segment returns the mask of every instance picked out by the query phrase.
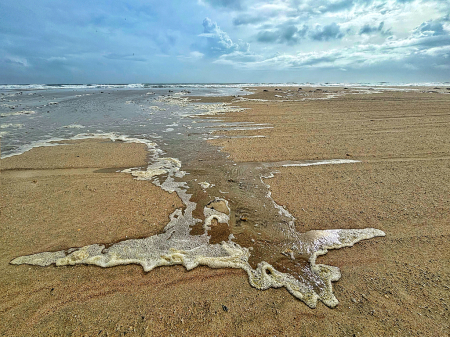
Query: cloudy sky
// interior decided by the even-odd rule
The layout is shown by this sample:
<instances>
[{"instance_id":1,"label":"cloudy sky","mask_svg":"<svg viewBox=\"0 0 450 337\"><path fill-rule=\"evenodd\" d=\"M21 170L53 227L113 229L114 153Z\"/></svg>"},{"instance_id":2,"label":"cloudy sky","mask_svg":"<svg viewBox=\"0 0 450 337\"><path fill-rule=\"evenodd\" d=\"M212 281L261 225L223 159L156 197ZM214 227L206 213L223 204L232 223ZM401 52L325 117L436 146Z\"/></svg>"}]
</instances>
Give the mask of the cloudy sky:
<instances>
[{"instance_id":1,"label":"cloudy sky","mask_svg":"<svg viewBox=\"0 0 450 337\"><path fill-rule=\"evenodd\" d=\"M44 0L1 0L0 5L0 83L142 83L195 82L411 82L450 81L450 0L277 0L269 1L247 0L143 0L139 1L81 0L50 1Z\"/></svg>"}]
</instances>

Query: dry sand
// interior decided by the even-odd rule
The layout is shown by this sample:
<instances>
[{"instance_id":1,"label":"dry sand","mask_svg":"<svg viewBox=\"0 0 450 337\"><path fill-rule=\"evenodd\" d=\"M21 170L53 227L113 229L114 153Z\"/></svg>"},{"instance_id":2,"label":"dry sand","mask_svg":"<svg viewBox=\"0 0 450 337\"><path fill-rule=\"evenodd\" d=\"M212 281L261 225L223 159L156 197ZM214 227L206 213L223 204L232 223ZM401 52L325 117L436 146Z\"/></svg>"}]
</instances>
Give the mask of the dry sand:
<instances>
[{"instance_id":1,"label":"dry sand","mask_svg":"<svg viewBox=\"0 0 450 337\"><path fill-rule=\"evenodd\" d=\"M350 93L331 99L313 100L327 97L323 90L342 92L352 91L339 88L318 90L305 88L300 92L292 89L259 88L250 102L228 97L220 99L249 109L242 113L230 113L220 116L226 121L269 123L274 128L251 131L221 132L230 135L263 135L267 138L226 138L212 141L239 162L348 158L363 161L355 164L284 168L266 183L270 184L273 198L297 217L297 230L375 227L386 232L386 237L361 242L352 247L330 252L318 261L341 268L342 278L333 285L340 304L332 310L321 303L312 310L283 289L255 290L249 286L246 273L242 270L197 268L188 272L179 266L158 268L147 274L138 266L124 266L104 269L92 266L57 267L11 266L8 262L20 255L97 243L110 243L133 237L149 236L161 231L173 210L182 204L176 195L167 193L147 182L133 180L130 175L115 172L121 168L146 165L145 145L90 141L73 142L69 145L34 149L22 155L1 160L1 187L0 222L2 226L0 256L0 334L7 336L43 335L92 336L152 335L263 336L447 336L450 332L449 298L450 157L450 96L446 91L423 88L412 92Z\"/></svg>"}]
</instances>

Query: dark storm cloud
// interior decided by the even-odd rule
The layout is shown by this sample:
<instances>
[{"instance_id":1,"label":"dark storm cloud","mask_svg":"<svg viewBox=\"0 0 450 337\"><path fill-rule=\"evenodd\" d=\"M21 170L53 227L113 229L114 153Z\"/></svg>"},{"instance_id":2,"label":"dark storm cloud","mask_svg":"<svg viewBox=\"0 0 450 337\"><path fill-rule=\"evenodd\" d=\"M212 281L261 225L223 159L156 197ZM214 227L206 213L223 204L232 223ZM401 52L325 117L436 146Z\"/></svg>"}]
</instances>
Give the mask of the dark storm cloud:
<instances>
[{"instance_id":1,"label":"dark storm cloud","mask_svg":"<svg viewBox=\"0 0 450 337\"><path fill-rule=\"evenodd\" d=\"M261 31L257 34L256 38L258 42L267 43L279 43L294 44L299 43L302 38L304 38L308 30L308 27L304 25L299 30L295 25L289 24L283 24L285 25L280 25L274 30L267 30Z\"/></svg>"},{"instance_id":2,"label":"dark storm cloud","mask_svg":"<svg viewBox=\"0 0 450 337\"><path fill-rule=\"evenodd\" d=\"M444 47L450 47L450 26L449 24L445 30L444 24L450 22L448 15L435 20L431 20L424 22L414 29L411 35L411 44L420 49L420 50L424 50L429 48Z\"/></svg>"},{"instance_id":3,"label":"dark storm cloud","mask_svg":"<svg viewBox=\"0 0 450 337\"><path fill-rule=\"evenodd\" d=\"M383 28L384 24L384 22L382 22L377 26L372 26L368 24L364 25L360 30L359 33L360 35L365 34L369 34L379 32L381 32Z\"/></svg>"},{"instance_id":4,"label":"dark storm cloud","mask_svg":"<svg viewBox=\"0 0 450 337\"><path fill-rule=\"evenodd\" d=\"M434 48L439 47L450 46L450 34L445 35L431 36L423 37L419 39L413 40L414 41L410 43L412 44L410 45L418 47L422 50L423 49Z\"/></svg>"},{"instance_id":5,"label":"dark storm cloud","mask_svg":"<svg viewBox=\"0 0 450 337\"><path fill-rule=\"evenodd\" d=\"M277 31L271 31L265 30L267 31L260 31L257 35L257 40L258 42L267 43L271 43L275 42L279 39L279 35Z\"/></svg>"},{"instance_id":6,"label":"dark storm cloud","mask_svg":"<svg viewBox=\"0 0 450 337\"><path fill-rule=\"evenodd\" d=\"M293 63L297 66L312 66L322 64L331 64L335 62L335 61L339 59L339 55L337 54L333 56L321 56L313 58L311 58L305 61L301 62L295 62Z\"/></svg>"},{"instance_id":7,"label":"dark storm cloud","mask_svg":"<svg viewBox=\"0 0 450 337\"><path fill-rule=\"evenodd\" d=\"M244 8L244 1L240 0L203 0L203 2L208 4L213 7L220 8L231 9L236 10L240 10Z\"/></svg>"},{"instance_id":8,"label":"dark storm cloud","mask_svg":"<svg viewBox=\"0 0 450 337\"><path fill-rule=\"evenodd\" d=\"M431 20L423 23L418 27L414 30L416 34L431 35L445 35L449 34L449 32L444 30L444 28L443 23L449 21L449 17L447 16L445 17L444 17L439 20Z\"/></svg>"},{"instance_id":9,"label":"dark storm cloud","mask_svg":"<svg viewBox=\"0 0 450 337\"><path fill-rule=\"evenodd\" d=\"M340 1L328 1L328 3L325 2L324 7L319 9L321 13L332 12L337 12L348 9L352 8L357 1L353 0L344 0ZM366 2L372 2L370 1L363 1Z\"/></svg>"},{"instance_id":10,"label":"dark storm cloud","mask_svg":"<svg viewBox=\"0 0 450 337\"><path fill-rule=\"evenodd\" d=\"M321 41L327 41L331 39L341 39L344 35L341 31L339 25L334 22L330 24L322 27L323 26L317 26L314 30L310 32L309 36L314 40Z\"/></svg>"},{"instance_id":11,"label":"dark storm cloud","mask_svg":"<svg viewBox=\"0 0 450 337\"><path fill-rule=\"evenodd\" d=\"M257 16L241 15L233 19L233 24L236 26L244 25L253 24L259 23L265 21L265 18L260 16L259 17Z\"/></svg>"}]
</instances>

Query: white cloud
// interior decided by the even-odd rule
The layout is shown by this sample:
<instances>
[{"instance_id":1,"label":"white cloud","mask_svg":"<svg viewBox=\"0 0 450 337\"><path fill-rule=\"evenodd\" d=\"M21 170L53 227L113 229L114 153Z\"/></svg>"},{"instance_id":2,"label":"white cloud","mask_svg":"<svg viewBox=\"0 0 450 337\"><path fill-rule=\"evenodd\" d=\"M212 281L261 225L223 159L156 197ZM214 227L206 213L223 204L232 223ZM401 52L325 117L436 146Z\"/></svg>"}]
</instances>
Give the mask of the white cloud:
<instances>
[{"instance_id":1,"label":"white cloud","mask_svg":"<svg viewBox=\"0 0 450 337\"><path fill-rule=\"evenodd\" d=\"M190 51L190 56L191 58L195 58L198 59L203 58L204 54L200 52L196 51L192 51L191 53Z\"/></svg>"},{"instance_id":2,"label":"white cloud","mask_svg":"<svg viewBox=\"0 0 450 337\"><path fill-rule=\"evenodd\" d=\"M369 44L318 51L306 52L300 52L293 54L284 53L266 57L259 55L232 54L227 57L219 58L218 62L232 64L238 67L254 69L264 69L268 67L280 69L295 68L332 68L359 69L383 63L395 62L399 62L403 60L408 60L404 67L410 69L418 69L418 64L428 57L432 57L436 65L442 67L442 61L450 62L450 35L429 35L417 34L415 30L407 39L393 40L387 40L382 44Z\"/></svg>"},{"instance_id":3,"label":"white cloud","mask_svg":"<svg viewBox=\"0 0 450 337\"><path fill-rule=\"evenodd\" d=\"M203 22L203 33L198 36L206 38L207 42L205 49L205 52L210 55L218 55L227 54L231 53L235 51L241 51L246 52L249 48L249 43L244 43L241 39L234 43L227 33L220 29L216 22L213 22L210 18L205 18Z\"/></svg>"},{"instance_id":4,"label":"white cloud","mask_svg":"<svg viewBox=\"0 0 450 337\"><path fill-rule=\"evenodd\" d=\"M3 62L7 64L11 64L17 66L25 67L29 67L30 65L27 59L22 57L12 56L7 56L3 58Z\"/></svg>"},{"instance_id":5,"label":"white cloud","mask_svg":"<svg viewBox=\"0 0 450 337\"><path fill-rule=\"evenodd\" d=\"M432 56L442 56L448 59L449 64L450 66L450 45L445 45L447 46L443 46L431 48L423 51L423 55L424 54Z\"/></svg>"},{"instance_id":6,"label":"white cloud","mask_svg":"<svg viewBox=\"0 0 450 337\"><path fill-rule=\"evenodd\" d=\"M248 10L244 9L235 15L232 23L252 44L252 52L236 49L218 56L215 63L232 65L236 67L256 70L305 68L342 69L346 71L384 65L388 68L394 63L400 68L411 70L418 70L422 68L445 68L445 62L450 62L450 14L450 2L438 0L307 0L301 1L291 0L289 1L274 1L269 4L256 1L248 4Z\"/></svg>"},{"instance_id":7,"label":"white cloud","mask_svg":"<svg viewBox=\"0 0 450 337\"><path fill-rule=\"evenodd\" d=\"M178 59L193 62L198 61L204 57L204 54L198 51L192 51L185 55L178 55L177 57Z\"/></svg>"}]
</instances>

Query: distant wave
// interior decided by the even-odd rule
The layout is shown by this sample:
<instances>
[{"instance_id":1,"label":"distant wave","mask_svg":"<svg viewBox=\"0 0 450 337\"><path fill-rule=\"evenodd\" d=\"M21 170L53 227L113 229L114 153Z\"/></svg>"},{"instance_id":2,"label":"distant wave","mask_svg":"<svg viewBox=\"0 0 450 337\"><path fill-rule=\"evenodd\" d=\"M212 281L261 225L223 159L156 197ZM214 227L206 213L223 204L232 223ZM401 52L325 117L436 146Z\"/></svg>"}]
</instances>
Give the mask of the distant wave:
<instances>
[{"instance_id":1,"label":"distant wave","mask_svg":"<svg viewBox=\"0 0 450 337\"><path fill-rule=\"evenodd\" d=\"M337 83L319 82L315 83L308 82L304 83L171 83L167 84L163 83L144 83L122 84L0 84L0 90L35 90L58 89L123 89L170 88L238 88L251 87L268 86L272 87L281 86L291 86L295 87L300 86L309 86L314 87L318 86L323 87L334 87L338 86L353 87L381 86L385 87L400 86L449 86L450 82L403 83L382 82L346 83Z\"/></svg>"}]
</instances>

